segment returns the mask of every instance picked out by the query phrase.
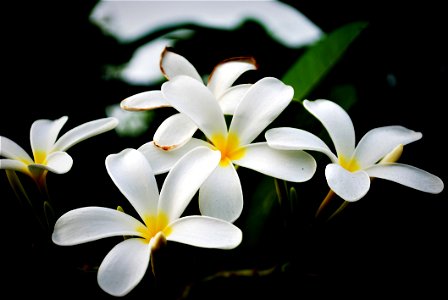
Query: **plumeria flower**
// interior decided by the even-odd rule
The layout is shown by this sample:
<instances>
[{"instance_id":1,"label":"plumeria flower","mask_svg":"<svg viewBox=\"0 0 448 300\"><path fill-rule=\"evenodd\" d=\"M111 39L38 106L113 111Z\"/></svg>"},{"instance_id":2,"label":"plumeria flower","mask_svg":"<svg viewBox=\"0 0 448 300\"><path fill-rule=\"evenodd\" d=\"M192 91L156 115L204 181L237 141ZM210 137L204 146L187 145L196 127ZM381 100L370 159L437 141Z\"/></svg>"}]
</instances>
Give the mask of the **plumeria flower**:
<instances>
[{"instance_id":1,"label":"plumeria flower","mask_svg":"<svg viewBox=\"0 0 448 300\"><path fill-rule=\"evenodd\" d=\"M251 169L276 178L294 182L301 182L311 179L316 169L316 163L313 157L304 151L287 151L274 149L268 146L266 142L252 143L267 126L286 108L292 99L294 91L292 87L284 84L276 78L268 77L262 79L252 85L241 100L235 111L228 130L224 114L213 93L201 83L190 77L181 75L173 78L162 85L162 92L174 108L191 119L205 135L208 141L192 138L183 146L171 151L164 151L157 147L154 142L146 143L139 148L150 162L157 174L167 172L176 161L187 152L201 145L205 145L221 152L221 159L216 163L217 167L202 185L199 191L199 207L202 214L223 219L232 222L240 216L243 208L243 197L241 183L234 164Z\"/></svg>"},{"instance_id":2,"label":"plumeria flower","mask_svg":"<svg viewBox=\"0 0 448 300\"><path fill-rule=\"evenodd\" d=\"M213 170L220 159L220 153L204 147L199 147L190 152L174 166L167 176L159 195L155 177L152 168L142 153L134 149L126 149L119 153L110 155L106 158L106 168L112 180L138 213L140 220L123 212L114 209L98 207L84 207L67 212L59 218L55 225L52 237L53 242L59 245L75 245L113 236L126 236L127 238L115 246L106 256L100 265L97 276L99 286L108 293L115 296L123 296L130 292L142 279L148 267L152 252L168 241L172 241L205 248L230 249L237 247L242 241L242 231L231 223L219 219L203 216L190 216L180 217L202 183Z\"/></svg>"},{"instance_id":3,"label":"plumeria flower","mask_svg":"<svg viewBox=\"0 0 448 300\"><path fill-rule=\"evenodd\" d=\"M209 89L225 114L232 115L237 105L242 97L252 84L241 84L232 86L235 81L244 73L257 68L255 60L250 57L238 57L225 60L218 64L214 69L210 75L207 84L203 83L202 79L195 67L184 57L175 53L169 48L165 48L161 55L160 68L165 77L169 80L179 75L185 75L199 82ZM187 116L181 113L177 113L169 117L159 126L154 135L153 139L156 145L166 150L173 149L184 144L191 138L198 128ZM161 107L171 107L171 102L165 98L160 90L154 90L136 94L123 100L120 104L123 109L138 111L155 109Z\"/></svg>"},{"instance_id":4,"label":"plumeria flower","mask_svg":"<svg viewBox=\"0 0 448 300\"><path fill-rule=\"evenodd\" d=\"M371 179L375 177L393 181L424 192L433 193L439 193L443 190L444 184L440 178L425 171L412 166L395 162L401 154L402 146L418 140L423 136L420 132L413 131L401 126L386 126L373 129L366 133L355 148L355 132L353 124L348 114L338 105L332 101L324 100L309 101L304 99L303 106L323 124L334 144L336 154L318 137L306 131L294 128L275 128L267 131L265 135L268 144L276 149L298 150L296 149L318 151L328 156L332 162L326 166L325 173L328 184L332 191L346 201L352 202L361 199L369 191Z\"/></svg>"},{"instance_id":5,"label":"plumeria flower","mask_svg":"<svg viewBox=\"0 0 448 300\"><path fill-rule=\"evenodd\" d=\"M0 169L3 169L22 172L32 177L40 185L45 185L45 179L48 171L58 174L62 174L67 172L71 169L73 162L72 158L66 153L68 149L79 142L91 137L113 129L117 126L118 122L115 118L104 118L88 122L74 128L57 139L58 134L68 119L67 115L55 120L51 120L43 119L37 120L32 124L30 134L30 141L34 159L20 146L6 137L0 136L0 156L6 157L6 159L0 159Z\"/></svg>"}]
</instances>

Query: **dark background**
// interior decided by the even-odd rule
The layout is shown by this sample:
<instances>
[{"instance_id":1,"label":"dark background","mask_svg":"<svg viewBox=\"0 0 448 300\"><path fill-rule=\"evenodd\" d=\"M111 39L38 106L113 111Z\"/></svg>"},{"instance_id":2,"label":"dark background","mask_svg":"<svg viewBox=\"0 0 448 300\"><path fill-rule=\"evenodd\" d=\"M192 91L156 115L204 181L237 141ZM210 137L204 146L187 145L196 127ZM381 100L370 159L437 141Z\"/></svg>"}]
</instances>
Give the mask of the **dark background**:
<instances>
[{"instance_id":1,"label":"dark background","mask_svg":"<svg viewBox=\"0 0 448 300\"><path fill-rule=\"evenodd\" d=\"M328 191L323 176L324 160L312 182L303 185L304 210L299 213L305 218L287 229L282 226L278 207L274 205L273 212L258 241L229 252L194 248L182 245L169 245L162 259L160 275L156 283L149 272L144 280L129 294L128 298L173 298L178 296L178 287L220 270L246 268L260 270L289 261L288 266L267 276L231 277L191 285L190 299L226 299L237 296L316 299L331 296L376 297L421 295L426 299L446 297L447 267L446 230L448 226L446 190L436 196L416 191L391 182L375 180L367 197L347 208L341 215L329 222L314 222L310 216ZM405 147L401 161L428 171L446 180L447 176L444 145L446 137L445 110L448 60L446 16L441 7L428 3L395 6L316 1L288 1L326 33L353 21L366 21L370 24L350 47L343 57L307 98L332 98L335 86L349 84L356 88L357 102L349 111L355 126L358 141L369 129L387 125L401 125L423 133L422 139ZM71 1L63 4L9 4L3 13L14 17L3 21L2 81L3 93L0 133L29 150L29 128L35 119L55 119L65 115L70 117L62 132L82 123L105 116L103 108L138 92L160 87L133 86L103 77L104 65L126 63L137 44L125 46L106 36L87 20L95 1ZM3 173L0 177L3 221L2 255L4 260L2 290L15 296L78 297L113 298L97 287L95 267L119 239L109 239L71 247L61 247L45 243L28 211L17 202ZM136 148L153 137L151 132L137 138L119 138L113 131L82 142L67 152L74 158L74 167L66 175L48 175L49 189L59 212L90 205L113 207L127 204L108 176L104 167L104 157L128 147ZM261 66L253 78L268 76L280 77L304 50L288 49L272 41L258 24L248 21L236 32L203 29L192 40L178 43L176 51L189 59L204 75L219 61L232 56L253 55ZM261 179L253 172L240 169L245 196L250 194L249 182ZM154 122L158 122L171 112L167 110L158 114ZM243 227L244 219L235 222Z\"/></svg>"}]
</instances>

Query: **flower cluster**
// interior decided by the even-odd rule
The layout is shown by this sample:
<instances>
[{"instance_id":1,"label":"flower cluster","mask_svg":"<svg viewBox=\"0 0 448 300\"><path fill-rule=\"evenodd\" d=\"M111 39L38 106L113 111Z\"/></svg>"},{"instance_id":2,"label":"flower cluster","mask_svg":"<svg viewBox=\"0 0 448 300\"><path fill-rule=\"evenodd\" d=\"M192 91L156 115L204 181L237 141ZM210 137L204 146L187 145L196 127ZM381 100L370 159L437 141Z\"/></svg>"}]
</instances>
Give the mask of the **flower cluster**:
<instances>
[{"instance_id":1,"label":"flower cluster","mask_svg":"<svg viewBox=\"0 0 448 300\"><path fill-rule=\"evenodd\" d=\"M290 104L294 95L294 88L273 77L265 77L252 84L234 84L244 72L258 69L255 60L247 56L226 60L217 65L205 84L195 67L187 59L168 48L162 52L160 68L168 80L157 90L136 94L122 101L121 109L132 111L150 110L162 107L171 107L179 111L161 123L152 140L137 149L125 149L119 153L108 155L105 161L106 169L113 182L138 213L138 218L116 209L97 207L78 208L63 214L54 225L52 240L57 245L75 245L113 236L125 236L105 257L98 270L98 284L106 292L115 296L124 296L139 284L153 258L153 253L170 241L206 248L233 249L240 245L244 234L234 223L244 210L243 189L238 172L238 166L281 180L297 183L312 179L317 169L316 159L308 152L320 152L328 156L330 162L324 170L330 192L321 205L320 210L336 195L346 203L361 200L369 190L372 178L386 179L428 193L440 193L445 186L439 177L418 168L397 162L405 145L420 139L422 134L400 126L388 126L371 129L356 145L354 126L347 112L337 104L328 100L303 101L304 108L322 123L335 147L329 146L315 134L301 129L289 127L267 128ZM118 121L113 118L101 119L84 124L68 132L56 141L57 136L68 117L55 120L37 120L31 128L31 142L34 160L19 146L2 135L0 155L7 158L0 160L0 169L26 173L40 185L45 184L45 177L48 171L60 174L69 171L72 165L72 158L64 151L79 141L114 128ZM200 215L182 215L197 192ZM156 176L167 173L159 193Z\"/></svg>"}]
</instances>

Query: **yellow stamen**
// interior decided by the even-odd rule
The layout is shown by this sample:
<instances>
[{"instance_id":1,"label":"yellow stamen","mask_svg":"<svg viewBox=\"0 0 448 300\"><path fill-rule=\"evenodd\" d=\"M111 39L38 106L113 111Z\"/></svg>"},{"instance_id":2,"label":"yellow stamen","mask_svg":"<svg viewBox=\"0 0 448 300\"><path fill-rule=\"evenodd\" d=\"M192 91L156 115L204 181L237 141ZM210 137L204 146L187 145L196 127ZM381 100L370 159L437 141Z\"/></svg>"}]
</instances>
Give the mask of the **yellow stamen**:
<instances>
[{"instance_id":1,"label":"yellow stamen","mask_svg":"<svg viewBox=\"0 0 448 300\"><path fill-rule=\"evenodd\" d=\"M229 132L227 137L220 134L214 134L211 140L214 145L221 153L221 157L220 166L226 166L231 163L232 160L236 160L242 158L245 154L246 150L241 147L238 135L235 133Z\"/></svg>"}]
</instances>

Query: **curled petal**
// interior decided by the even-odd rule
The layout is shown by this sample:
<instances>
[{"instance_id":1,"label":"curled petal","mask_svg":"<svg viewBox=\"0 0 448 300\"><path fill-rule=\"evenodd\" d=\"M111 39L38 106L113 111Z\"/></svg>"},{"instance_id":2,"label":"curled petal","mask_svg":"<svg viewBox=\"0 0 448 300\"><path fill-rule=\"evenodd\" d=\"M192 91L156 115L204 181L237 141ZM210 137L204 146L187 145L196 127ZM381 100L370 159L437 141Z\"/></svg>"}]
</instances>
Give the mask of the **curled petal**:
<instances>
[{"instance_id":1,"label":"curled petal","mask_svg":"<svg viewBox=\"0 0 448 300\"><path fill-rule=\"evenodd\" d=\"M181 75L174 78L162 85L162 92L175 109L191 118L191 119L208 138L212 140L212 137L216 135L227 136L227 127L223 113L216 99L209 89L196 80L186 76Z\"/></svg>"},{"instance_id":2,"label":"curled petal","mask_svg":"<svg viewBox=\"0 0 448 300\"><path fill-rule=\"evenodd\" d=\"M30 141L33 153L40 152L48 153L52 149L55 142L60 131L69 118L65 116L55 120L48 120L44 119L38 120L33 123L31 127L30 134Z\"/></svg>"},{"instance_id":3,"label":"curled petal","mask_svg":"<svg viewBox=\"0 0 448 300\"><path fill-rule=\"evenodd\" d=\"M150 259L150 246L144 239L132 238L133 239L128 239L116 245L107 255L102 262L98 270L97 280L100 287L108 293L114 296L124 296L130 292L135 286L137 286L144 276L148 267Z\"/></svg>"},{"instance_id":4,"label":"curled petal","mask_svg":"<svg viewBox=\"0 0 448 300\"><path fill-rule=\"evenodd\" d=\"M236 57L224 61L218 64L214 69L210 75L207 85L214 95L218 98L245 72L251 70L255 70L257 66L255 59L251 57Z\"/></svg>"},{"instance_id":5,"label":"curled petal","mask_svg":"<svg viewBox=\"0 0 448 300\"><path fill-rule=\"evenodd\" d=\"M185 75L194 79L202 83L203 83L202 79L194 66L184 57L174 52L169 48L165 48L161 55L160 68L165 77L170 80L176 76L181 75Z\"/></svg>"},{"instance_id":6,"label":"curled petal","mask_svg":"<svg viewBox=\"0 0 448 300\"><path fill-rule=\"evenodd\" d=\"M234 222L241 214L243 207L243 197L241 183L233 164L227 164L224 166L219 165L203 184L199 191L199 208L202 215L218 218L230 222Z\"/></svg>"},{"instance_id":7,"label":"curled petal","mask_svg":"<svg viewBox=\"0 0 448 300\"><path fill-rule=\"evenodd\" d=\"M244 147L245 151L245 155L240 159L232 161L236 164L257 171L266 175L288 181L297 182L303 182L309 180L314 174L316 170L316 163L313 157L309 154L300 150L280 150L269 147L267 143L256 143Z\"/></svg>"},{"instance_id":8,"label":"curled petal","mask_svg":"<svg viewBox=\"0 0 448 300\"><path fill-rule=\"evenodd\" d=\"M350 172L343 168L337 164L328 164L325 170L325 174L329 187L339 196L346 201L352 202L356 201L360 199L366 195L370 187L370 180L369 176L366 172L362 170L355 172Z\"/></svg>"},{"instance_id":9,"label":"curled petal","mask_svg":"<svg viewBox=\"0 0 448 300\"><path fill-rule=\"evenodd\" d=\"M184 155L172 168L165 180L160 194L159 211L167 214L168 218L168 222L179 218L187 206L202 184L217 166L221 158L221 152L206 147L197 147Z\"/></svg>"},{"instance_id":10,"label":"curled petal","mask_svg":"<svg viewBox=\"0 0 448 300\"><path fill-rule=\"evenodd\" d=\"M118 119L112 117L108 117L88 122L78 126L70 130L60 137L53 147L52 151L65 151L74 145L80 142L89 138L100 134L113 129L118 125Z\"/></svg>"},{"instance_id":11,"label":"curled petal","mask_svg":"<svg viewBox=\"0 0 448 300\"><path fill-rule=\"evenodd\" d=\"M328 100L321 99L313 101L305 100L304 99L303 106L321 122L327 131L335 146L337 155L338 157L342 156L348 159L352 156L355 146L355 130L351 119L345 110L337 104Z\"/></svg>"},{"instance_id":12,"label":"curled petal","mask_svg":"<svg viewBox=\"0 0 448 300\"><path fill-rule=\"evenodd\" d=\"M174 149L183 145L190 140L198 128L195 123L193 123L189 117L183 114L179 113L171 116L164 120L155 133L153 140L156 145L164 150L170 150Z\"/></svg>"},{"instance_id":13,"label":"curled petal","mask_svg":"<svg viewBox=\"0 0 448 300\"><path fill-rule=\"evenodd\" d=\"M47 156L46 162L42 164L30 164L29 167L30 170L33 171L33 169L43 169L58 174L63 174L68 172L71 168L73 164L73 160L70 155L65 152L57 151L59 152L54 152Z\"/></svg>"},{"instance_id":14,"label":"curled petal","mask_svg":"<svg viewBox=\"0 0 448 300\"><path fill-rule=\"evenodd\" d=\"M443 181L438 177L426 171L409 165L394 163L389 163L385 164L381 164L375 165L367 169L366 171L370 176L392 181L424 192L436 194L442 192L444 185Z\"/></svg>"},{"instance_id":15,"label":"curled petal","mask_svg":"<svg viewBox=\"0 0 448 300\"><path fill-rule=\"evenodd\" d=\"M218 99L218 102L224 114L229 115L233 115L238 105L243 98L243 97L251 86L253 85L251 84L243 84L232 87L231 87L224 92Z\"/></svg>"},{"instance_id":16,"label":"curled petal","mask_svg":"<svg viewBox=\"0 0 448 300\"><path fill-rule=\"evenodd\" d=\"M168 235L167 240L174 241L198 247L207 248L232 249L238 246L242 240L242 233L240 229L231 223L219 219L203 216L188 216L177 220L169 226L172 228L172 233Z\"/></svg>"},{"instance_id":17,"label":"curled petal","mask_svg":"<svg viewBox=\"0 0 448 300\"><path fill-rule=\"evenodd\" d=\"M117 210L100 207L85 207L69 211L61 216L55 223L52 239L55 244L66 246L75 245L113 236L143 236L137 229L145 225L131 216Z\"/></svg>"},{"instance_id":18,"label":"curled petal","mask_svg":"<svg viewBox=\"0 0 448 300\"><path fill-rule=\"evenodd\" d=\"M0 156L1 156L12 159L22 161L28 164L35 162L33 160L23 148L13 141L5 137L1 136L0 137Z\"/></svg>"},{"instance_id":19,"label":"curled petal","mask_svg":"<svg viewBox=\"0 0 448 300\"><path fill-rule=\"evenodd\" d=\"M150 165L142 153L134 149L125 149L119 153L108 155L106 159L106 168L110 176L115 184L136 210L143 220L149 215L153 215L156 214L157 210L159 195L157 183Z\"/></svg>"},{"instance_id":20,"label":"curled petal","mask_svg":"<svg viewBox=\"0 0 448 300\"><path fill-rule=\"evenodd\" d=\"M0 169L8 170L19 171L23 173L29 174L28 167L28 165L21 161L13 159L0 159Z\"/></svg>"},{"instance_id":21,"label":"curled petal","mask_svg":"<svg viewBox=\"0 0 448 300\"><path fill-rule=\"evenodd\" d=\"M145 144L138 148L138 151L142 152L143 154L150 164L152 168L155 175L157 175L168 172L177 161L184 155L191 150L199 146L209 146L208 143L200 139L192 138L181 147L177 147L173 149L168 151L156 146L154 142L149 142Z\"/></svg>"},{"instance_id":22,"label":"curled petal","mask_svg":"<svg viewBox=\"0 0 448 300\"><path fill-rule=\"evenodd\" d=\"M353 155L361 167L364 168L371 166L390 152L398 145L405 145L420 139L423 135L419 132L413 131L401 126L386 126L373 129L366 133L357 146Z\"/></svg>"},{"instance_id":23,"label":"curled petal","mask_svg":"<svg viewBox=\"0 0 448 300\"><path fill-rule=\"evenodd\" d=\"M266 131L265 136L267 142L269 146L276 149L287 150L309 150L321 152L329 157L333 163L337 163L338 159L331 151L329 147L317 136L309 132L299 129L287 127L283 127L279 128L274 128Z\"/></svg>"},{"instance_id":24,"label":"curled petal","mask_svg":"<svg viewBox=\"0 0 448 300\"><path fill-rule=\"evenodd\" d=\"M229 132L237 133L240 139L240 144L248 144L254 140L289 104L292 99L294 92L293 88L285 84L276 78L270 77L266 77L253 84L239 104L235 112L230 125Z\"/></svg>"},{"instance_id":25,"label":"curled petal","mask_svg":"<svg viewBox=\"0 0 448 300\"><path fill-rule=\"evenodd\" d=\"M148 91L139 93L131 96L125 99L120 102L120 107L125 110L130 111L143 111L155 109L163 107L170 107L171 105L165 100L161 91L156 90L154 91Z\"/></svg>"}]
</instances>

